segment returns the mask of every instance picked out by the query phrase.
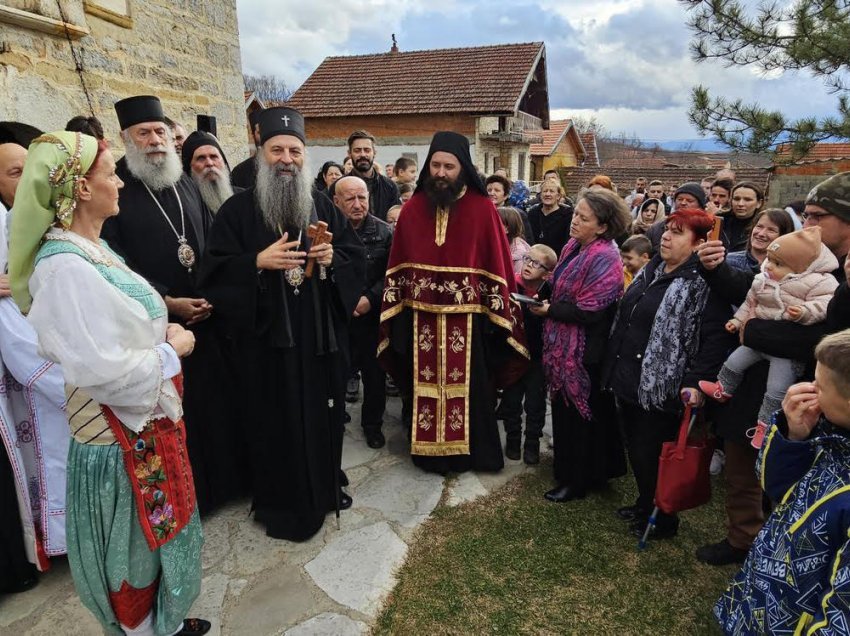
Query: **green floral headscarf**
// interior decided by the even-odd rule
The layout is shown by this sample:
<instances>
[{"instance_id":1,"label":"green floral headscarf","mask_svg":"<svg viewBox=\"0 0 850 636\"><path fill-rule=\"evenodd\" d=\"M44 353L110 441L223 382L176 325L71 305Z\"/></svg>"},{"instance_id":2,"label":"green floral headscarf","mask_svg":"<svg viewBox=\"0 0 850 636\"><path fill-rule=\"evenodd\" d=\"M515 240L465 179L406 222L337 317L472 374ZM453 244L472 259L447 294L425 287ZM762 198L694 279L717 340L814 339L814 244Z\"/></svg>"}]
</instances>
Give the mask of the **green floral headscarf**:
<instances>
[{"instance_id":1,"label":"green floral headscarf","mask_svg":"<svg viewBox=\"0 0 850 636\"><path fill-rule=\"evenodd\" d=\"M47 230L57 221L65 228L70 227L77 202L77 182L91 167L97 155L97 139L80 133L61 131L40 135L30 145L21 178L16 191L14 209L11 222L8 270L13 298L23 313L28 313L32 301L28 284L34 268L35 257Z\"/></svg>"}]
</instances>

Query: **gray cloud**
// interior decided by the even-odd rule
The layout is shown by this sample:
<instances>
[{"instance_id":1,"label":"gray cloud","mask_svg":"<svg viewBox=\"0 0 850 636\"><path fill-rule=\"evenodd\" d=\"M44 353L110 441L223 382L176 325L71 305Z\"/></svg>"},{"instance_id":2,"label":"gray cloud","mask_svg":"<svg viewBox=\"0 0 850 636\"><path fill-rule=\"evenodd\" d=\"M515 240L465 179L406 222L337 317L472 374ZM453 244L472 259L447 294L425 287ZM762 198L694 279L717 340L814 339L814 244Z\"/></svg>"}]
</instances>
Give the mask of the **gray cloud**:
<instances>
[{"instance_id":1,"label":"gray cloud","mask_svg":"<svg viewBox=\"0 0 850 636\"><path fill-rule=\"evenodd\" d=\"M692 86L701 82L716 93L753 101L797 115L834 112L835 99L827 95L821 83L804 75L790 75L768 80L747 69L728 69L718 63L697 64L689 58L685 10L674 0L527 0L516 2L485 0L379 0L367 3L357 0L237 0L244 72L259 74L275 74L295 90L327 56L371 53L390 50L390 34L396 33L402 50L408 50L544 40L546 44L551 108L604 110L606 116L630 125L650 124L653 129L666 126L693 137L685 115ZM609 129L623 129L609 120Z\"/></svg>"}]
</instances>

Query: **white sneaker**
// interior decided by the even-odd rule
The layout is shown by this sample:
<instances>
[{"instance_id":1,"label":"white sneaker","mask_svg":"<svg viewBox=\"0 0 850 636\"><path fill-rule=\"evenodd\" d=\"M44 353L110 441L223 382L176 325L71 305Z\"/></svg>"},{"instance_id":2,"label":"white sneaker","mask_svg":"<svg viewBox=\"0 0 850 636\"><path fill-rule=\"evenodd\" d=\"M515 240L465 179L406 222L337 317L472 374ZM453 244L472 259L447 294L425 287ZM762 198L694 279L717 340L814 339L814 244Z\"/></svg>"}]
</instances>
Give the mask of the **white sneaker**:
<instances>
[{"instance_id":1,"label":"white sneaker","mask_svg":"<svg viewBox=\"0 0 850 636\"><path fill-rule=\"evenodd\" d=\"M719 449L716 449L713 454L710 465L710 474L714 476L718 475L722 472L725 465L725 452Z\"/></svg>"}]
</instances>

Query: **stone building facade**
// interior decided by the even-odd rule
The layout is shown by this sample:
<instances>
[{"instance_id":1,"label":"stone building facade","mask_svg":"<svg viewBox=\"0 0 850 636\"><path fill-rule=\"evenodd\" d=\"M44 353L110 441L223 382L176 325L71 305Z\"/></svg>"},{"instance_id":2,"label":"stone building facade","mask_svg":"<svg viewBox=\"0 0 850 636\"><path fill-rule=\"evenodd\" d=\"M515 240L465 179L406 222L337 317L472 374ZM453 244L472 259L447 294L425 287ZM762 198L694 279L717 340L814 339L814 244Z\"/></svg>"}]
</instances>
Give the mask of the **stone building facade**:
<instances>
[{"instance_id":1,"label":"stone building facade","mask_svg":"<svg viewBox=\"0 0 850 636\"><path fill-rule=\"evenodd\" d=\"M121 151L113 102L137 94L155 94L161 98L167 115L194 131L197 114L214 115L217 120L218 135L232 164L247 156L243 83L235 0L0 0L0 122L21 122L43 130L61 129L72 116L94 112L104 125L106 136Z\"/></svg>"}]
</instances>

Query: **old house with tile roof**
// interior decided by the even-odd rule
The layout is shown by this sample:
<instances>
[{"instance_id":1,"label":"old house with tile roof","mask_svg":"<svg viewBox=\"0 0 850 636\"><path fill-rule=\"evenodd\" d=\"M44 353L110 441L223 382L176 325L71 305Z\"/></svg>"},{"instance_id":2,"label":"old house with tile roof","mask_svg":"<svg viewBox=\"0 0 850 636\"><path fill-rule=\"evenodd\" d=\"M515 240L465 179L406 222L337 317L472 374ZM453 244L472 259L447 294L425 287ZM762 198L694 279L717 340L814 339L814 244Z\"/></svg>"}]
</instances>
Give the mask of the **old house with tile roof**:
<instances>
[{"instance_id":1,"label":"old house with tile roof","mask_svg":"<svg viewBox=\"0 0 850 636\"><path fill-rule=\"evenodd\" d=\"M582 142L581 136L575 128L571 119L551 121L549 129L542 132L542 142L531 145L530 150L531 158L531 171L530 180L535 181L541 180L545 171L582 165L587 157L587 153Z\"/></svg>"},{"instance_id":2,"label":"old house with tile roof","mask_svg":"<svg viewBox=\"0 0 850 636\"><path fill-rule=\"evenodd\" d=\"M529 179L531 171L530 145L543 141L543 131L549 128L549 103L545 48L542 42L403 52L394 47L389 53L366 55L328 57L293 95L288 104L304 114L312 164L316 166L327 160L341 161L345 157L347 136L356 129L365 129L377 138L377 162L388 163L404 155L420 163L425 159L431 137L437 130L453 130L467 136L470 141L473 159L480 170L489 173L500 167L507 169L511 178Z\"/></svg>"}]
</instances>

